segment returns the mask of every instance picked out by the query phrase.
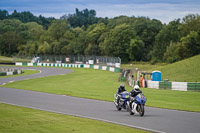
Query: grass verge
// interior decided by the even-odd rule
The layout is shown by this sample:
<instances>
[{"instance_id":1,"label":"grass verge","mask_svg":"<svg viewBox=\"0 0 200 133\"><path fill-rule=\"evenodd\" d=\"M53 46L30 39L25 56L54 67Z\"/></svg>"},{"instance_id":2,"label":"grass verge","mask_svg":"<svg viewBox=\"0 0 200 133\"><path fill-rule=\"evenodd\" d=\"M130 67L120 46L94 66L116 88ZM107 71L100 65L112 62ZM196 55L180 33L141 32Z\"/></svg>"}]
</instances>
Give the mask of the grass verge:
<instances>
[{"instance_id":1,"label":"grass verge","mask_svg":"<svg viewBox=\"0 0 200 133\"><path fill-rule=\"evenodd\" d=\"M200 82L200 55L199 55L192 57L178 62L161 67L156 68L162 72L162 79L169 79L170 81L189 82Z\"/></svg>"},{"instance_id":2,"label":"grass verge","mask_svg":"<svg viewBox=\"0 0 200 133\"><path fill-rule=\"evenodd\" d=\"M4 78L15 77L19 76L32 75L33 74L40 73L40 71L38 70L23 70L23 73L21 74L14 75L4 76L0 76L0 78Z\"/></svg>"},{"instance_id":3,"label":"grass verge","mask_svg":"<svg viewBox=\"0 0 200 133\"><path fill-rule=\"evenodd\" d=\"M56 76L52 76L43 78L32 79L5 84L4 87L14 88L21 89L37 91L65 95L95 99L107 101L112 101L114 98L114 93L116 93L116 89L118 88L120 84L117 80L119 73L114 73L107 71L97 70L91 69L73 68L74 72L69 74ZM200 112L200 92L186 92L167 90L160 90L154 89L142 88L143 92L148 99L146 105L149 106L155 107L172 109L179 110L191 111ZM125 87L129 92L131 89L130 87Z\"/></svg>"},{"instance_id":4,"label":"grass verge","mask_svg":"<svg viewBox=\"0 0 200 133\"><path fill-rule=\"evenodd\" d=\"M0 56L0 63L7 63L20 62L30 62L31 60L31 58L29 57L26 59L19 58L13 57Z\"/></svg>"},{"instance_id":5,"label":"grass verge","mask_svg":"<svg viewBox=\"0 0 200 133\"><path fill-rule=\"evenodd\" d=\"M13 61L14 60L10 57L0 56L0 63L12 63Z\"/></svg>"},{"instance_id":6,"label":"grass verge","mask_svg":"<svg viewBox=\"0 0 200 133\"><path fill-rule=\"evenodd\" d=\"M190 111L195 112L200 112L200 93L198 92L186 92L182 91L166 90L160 90L148 88L142 88L143 93L144 93L147 98L147 106L163 108L178 110Z\"/></svg>"},{"instance_id":7,"label":"grass verge","mask_svg":"<svg viewBox=\"0 0 200 133\"><path fill-rule=\"evenodd\" d=\"M145 131L132 128L114 124L102 122L100 121L77 117L59 114L43 111L21 107L10 105L0 103L0 132L5 133L33 133L37 132L48 133L93 133L103 133L107 132L112 133L123 133L121 132L132 133L136 132L139 133L144 133L148 131Z\"/></svg>"}]
</instances>

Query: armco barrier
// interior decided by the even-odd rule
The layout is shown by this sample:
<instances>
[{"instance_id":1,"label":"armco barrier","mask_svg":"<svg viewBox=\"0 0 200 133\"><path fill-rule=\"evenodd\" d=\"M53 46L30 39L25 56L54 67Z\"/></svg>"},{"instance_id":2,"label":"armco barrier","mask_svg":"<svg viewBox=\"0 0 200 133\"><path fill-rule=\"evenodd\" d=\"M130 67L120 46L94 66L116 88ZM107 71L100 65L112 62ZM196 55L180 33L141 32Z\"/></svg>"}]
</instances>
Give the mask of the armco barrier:
<instances>
[{"instance_id":1,"label":"armco barrier","mask_svg":"<svg viewBox=\"0 0 200 133\"><path fill-rule=\"evenodd\" d=\"M189 82L187 85L187 89L189 90L196 91L200 91L200 83L194 82Z\"/></svg>"},{"instance_id":2,"label":"armco barrier","mask_svg":"<svg viewBox=\"0 0 200 133\"><path fill-rule=\"evenodd\" d=\"M162 81L160 82L159 83L159 89L171 89L172 87L172 82L166 81Z\"/></svg>"},{"instance_id":3,"label":"armco barrier","mask_svg":"<svg viewBox=\"0 0 200 133\"><path fill-rule=\"evenodd\" d=\"M122 69L113 67L105 66L98 65L86 64L67 64L61 63L63 64L51 63L32 63L20 62L16 62L16 65L19 66L41 66L56 67L64 67L79 68L91 68L96 69L105 70L113 72L121 72L121 70Z\"/></svg>"}]
</instances>

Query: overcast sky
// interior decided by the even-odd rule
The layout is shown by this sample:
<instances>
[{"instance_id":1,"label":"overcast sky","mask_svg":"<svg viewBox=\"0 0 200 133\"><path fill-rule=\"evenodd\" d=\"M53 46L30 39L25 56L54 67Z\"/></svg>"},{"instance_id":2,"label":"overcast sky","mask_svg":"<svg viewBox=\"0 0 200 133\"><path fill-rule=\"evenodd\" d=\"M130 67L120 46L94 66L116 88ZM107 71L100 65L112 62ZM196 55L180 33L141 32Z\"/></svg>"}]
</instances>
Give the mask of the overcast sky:
<instances>
[{"instance_id":1,"label":"overcast sky","mask_svg":"<svg viewBox=\"0 0 200 133\"><path fill-rule=\"evenodd\" d=\"M200 14L200 0L0 0L0 8L1 10L5 9L11 13L16 9L18 11L29 11L38 16L41 14L42 16L60 18L63 14L75 13L75 8L78 8L80 10L86 9L86 8L90 10L93 9L97 12L97 17L107 17L111 18L122 15L131 16L143 16L148 17L152 19L156 19L160 20L164 23L167 23L175 19L182 18L189 14Z\"/></svg>"}]
</instances>

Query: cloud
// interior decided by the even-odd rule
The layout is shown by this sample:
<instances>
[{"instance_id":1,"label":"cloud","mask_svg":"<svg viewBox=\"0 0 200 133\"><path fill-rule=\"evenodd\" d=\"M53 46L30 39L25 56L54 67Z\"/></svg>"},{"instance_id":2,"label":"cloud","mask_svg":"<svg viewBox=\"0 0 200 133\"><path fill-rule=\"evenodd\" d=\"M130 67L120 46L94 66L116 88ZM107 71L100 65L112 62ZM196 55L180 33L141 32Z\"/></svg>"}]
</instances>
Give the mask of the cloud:
<instances>
[{"instance_id":1,"label":"cloud","mask_svg":"<svg viewBox=\"0 0 200 133\"><path fill-rule=\"evenodd\" d=\"M97 16L106 17L113 17L121 15L132 16L143 16L148 17L152 19L156 19L160 20L165 23L167 23L175 19L181 18L185 16L186 15L194 13L194 14L199 13L200 15L200 6L198 5L193 5L177 4L159 3L154 3L150 4L126 4L108 5L104 5L104 9L103 10L98 6L94 5L90 5L89 7L93 7L95 8L97 12Z\"/></svg>"},{"instance_id":2,"label":"cloud","mask_svg":"<svg viewBox=\"0 0 200 133\"><path fill-rule=\"evenodd\" d=\"M40 14L47 17L54 17L59 18L63 15L65 14L74 13L76 7L80 10L86 9L87 8L96 10L98 18L99 17L108 17L110 18L122 15L131 16L143 16L148 17L152 19L156 19L160 20L164 23L167 23L175 19L181 18L189 14L196 14L196 13L200 14L200 1L194 0L169 0L165 1L161 0L100 0L45 0L1 0L0 3L0 7L1 9L5 9L11 12L15 9L18 11L29 11L35 14L36 15L40 15Z\"/></svg>"}]
</instances>

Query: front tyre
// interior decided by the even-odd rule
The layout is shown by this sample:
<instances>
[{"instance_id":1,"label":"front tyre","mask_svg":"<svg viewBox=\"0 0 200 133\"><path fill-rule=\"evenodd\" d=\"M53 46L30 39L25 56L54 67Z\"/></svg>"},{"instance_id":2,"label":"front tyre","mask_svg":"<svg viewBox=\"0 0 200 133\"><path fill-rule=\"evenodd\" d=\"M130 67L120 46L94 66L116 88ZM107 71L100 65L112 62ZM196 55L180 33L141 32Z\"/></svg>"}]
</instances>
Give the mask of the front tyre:
<instances>
[{"instance_id":1,"label":"front tyre","mask_svg":"<svg viewBox=\"0 0 200 133\"><path fill-rule=\"evenodd\" d=\"M140 105L140 109L138 111L140 116L142 117L144 114L145 110L144 109L144 105Z\"/></svg>"}]
</instances>

